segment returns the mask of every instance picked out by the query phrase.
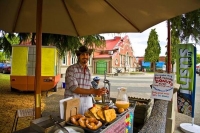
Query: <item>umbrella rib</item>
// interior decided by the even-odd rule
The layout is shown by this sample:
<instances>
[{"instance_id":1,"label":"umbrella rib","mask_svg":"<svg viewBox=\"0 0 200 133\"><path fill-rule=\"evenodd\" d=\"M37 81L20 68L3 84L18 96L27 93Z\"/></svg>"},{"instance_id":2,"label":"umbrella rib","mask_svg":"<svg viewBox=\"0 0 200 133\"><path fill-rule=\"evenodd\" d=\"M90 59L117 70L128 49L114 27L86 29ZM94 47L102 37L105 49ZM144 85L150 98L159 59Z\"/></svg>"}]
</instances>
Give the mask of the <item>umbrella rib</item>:
<instances>
[{"instance_id":1,"label":"umbrella rib","mask_svg":"<svg viewBox=\"0 0 200 133\"><path fill-rule=\"evenodd\" d=\"M104 1L113 9L121 16L131 25L139 32L141 32L141 29L140 31L138 27L137 29L137 25L136 27L128 18L125 17L127 16L125 16L121 13L112 5L111 6L111 2L110 4L107 0Z\"/></svg>"},{"instance_id":2,"label":"umbrella rib","mask_svg":"<svg viewBox=\"0 0 200 133\"><path fill-rule=\"evenodd\" d=\"M24 0L21 0L20 5L18 9L16 17L13 25L12 31L13 33L16 29L16 27L19 16L21 10Z\"/></svg>"},{"instance_id":3,"label":"umbrella rib","mask_svg":"<svg viewBox=\"0 0 200 133\"><path fill-rule=\"evenodd\" d=\"M68 14L73 25L77 35L80 36L78 32L74 22L70 14L66 4L65 1L66 0L62 0L63 3Z\"/></svg>"}]
</instances>

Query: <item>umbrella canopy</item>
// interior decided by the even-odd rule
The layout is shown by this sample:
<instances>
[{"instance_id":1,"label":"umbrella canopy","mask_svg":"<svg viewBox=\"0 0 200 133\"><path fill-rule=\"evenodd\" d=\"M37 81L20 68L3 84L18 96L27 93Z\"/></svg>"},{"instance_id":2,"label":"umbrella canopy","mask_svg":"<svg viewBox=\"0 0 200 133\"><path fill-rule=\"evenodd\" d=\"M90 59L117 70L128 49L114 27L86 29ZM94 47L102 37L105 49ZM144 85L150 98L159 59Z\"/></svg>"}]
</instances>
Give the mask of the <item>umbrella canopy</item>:
<instances>
[{"instance_id":1,"label":"umbrella canopy","mask_svg":"<svg viewBox=\"0 0 200 133\"><path fill-rule=\"evenodd\" d=\"M102 33L108 33L131 32L141 32L152 26L157 24L163 21L184 13L200 8L200 0L124 0L60 0L43 0L42 25L42 29L41 29L43 33L49 33L62 34L76 36L81 36ZM0 0L0 14L1 18L0 25L0 29L9 32L36 32L36 20L37 0Z\"/></svg>"}]
</instances>

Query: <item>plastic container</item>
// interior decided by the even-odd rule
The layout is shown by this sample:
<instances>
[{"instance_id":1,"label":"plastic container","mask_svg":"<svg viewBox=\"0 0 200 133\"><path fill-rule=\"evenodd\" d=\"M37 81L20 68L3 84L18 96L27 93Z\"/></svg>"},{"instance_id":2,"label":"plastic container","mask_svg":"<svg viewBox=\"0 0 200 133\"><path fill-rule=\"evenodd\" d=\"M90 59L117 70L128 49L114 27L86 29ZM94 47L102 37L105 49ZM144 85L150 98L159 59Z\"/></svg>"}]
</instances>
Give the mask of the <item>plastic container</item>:
<instances>
[{"instance_id":1,"label":"plastic container","mask_svg":"<svg viewBox=\"0 0 200 133\"><path fill-rule=\"evenodd\" d=\"M65 82L64 82L62 82L62 88L64 88L65 90L66 84Z\"/></svg>"},{"instance_id":2,"label":"plastic container","mask_svg":"<svg viewBox=\"0 0 200 133\"><path fill-rule=\"evenodd\" d=\"M121 88L118 88L118 94L116 99L115 106L118 108L122 108L126 109L129 108L129 100L127 94L127 88L123 87L119 87Z\"/></svg>"}]
</instances>

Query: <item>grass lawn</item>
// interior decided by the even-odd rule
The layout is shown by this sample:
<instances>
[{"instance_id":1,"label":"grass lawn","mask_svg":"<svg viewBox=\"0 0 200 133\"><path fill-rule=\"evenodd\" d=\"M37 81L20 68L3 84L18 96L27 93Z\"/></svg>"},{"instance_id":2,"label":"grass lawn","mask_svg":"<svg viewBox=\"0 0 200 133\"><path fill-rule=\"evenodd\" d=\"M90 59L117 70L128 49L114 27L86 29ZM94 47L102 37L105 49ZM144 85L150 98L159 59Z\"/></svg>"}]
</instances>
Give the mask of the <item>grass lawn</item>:
<instances>
[{"instance_id":1,"label":"grass lawn","mask_svg":"<svg viewBox=\"0 0 200 133\"><path fill-rule=\"evenodd\" d=\"M149 74L154 74L154 72L130 72L131 76L132 75L136 74L134 75L141 74L146 74L144 73Z\"/></svg>"}]
</instances>

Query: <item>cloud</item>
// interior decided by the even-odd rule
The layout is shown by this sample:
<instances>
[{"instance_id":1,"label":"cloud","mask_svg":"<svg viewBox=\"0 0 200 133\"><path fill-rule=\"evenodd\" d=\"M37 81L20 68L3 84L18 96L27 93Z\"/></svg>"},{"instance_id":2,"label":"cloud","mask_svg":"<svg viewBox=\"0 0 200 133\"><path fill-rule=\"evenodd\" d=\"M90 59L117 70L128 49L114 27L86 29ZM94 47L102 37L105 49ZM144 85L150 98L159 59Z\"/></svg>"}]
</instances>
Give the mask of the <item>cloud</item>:
<instances>
[{"instance_id":1,"label":"cloud","mask_svg":"<svg viewBox=\"0 0 200 133\"><path fill-rule=\"evenodd\" d=\"M166 52L166 47L165 47L167 44L167 28L166 24L167 25L165 21L164 22L157 24L157 25L150 28L141 33L127 33L132 44L132 46L135 52L135 56L143 56L145 54L145 50L147 46L147 42L149 37L149 35L152 29L156 29L156 31L158 35L158 39L160 43L161 48L161 52L160 56L164 56Z\"/></svg>"}]
</instances>

